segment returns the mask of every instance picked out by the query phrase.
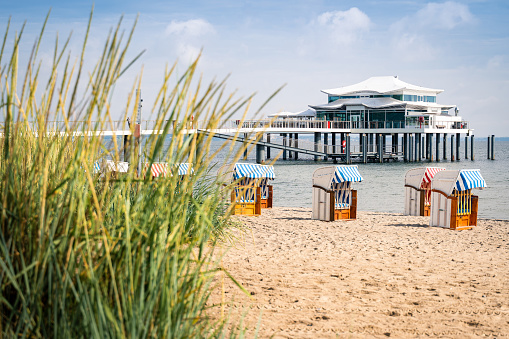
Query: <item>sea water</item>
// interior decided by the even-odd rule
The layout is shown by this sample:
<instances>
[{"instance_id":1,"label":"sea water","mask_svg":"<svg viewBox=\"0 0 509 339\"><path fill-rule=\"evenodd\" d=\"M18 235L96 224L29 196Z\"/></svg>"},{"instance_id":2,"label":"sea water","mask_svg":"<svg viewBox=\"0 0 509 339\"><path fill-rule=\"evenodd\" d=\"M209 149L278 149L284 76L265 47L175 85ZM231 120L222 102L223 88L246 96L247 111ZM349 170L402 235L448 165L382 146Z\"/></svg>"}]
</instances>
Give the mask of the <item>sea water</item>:
<instances>
[{"instance_id":1,"label":"sea water","mask_svg":"<svg viewBox=\"0 0 509 339\"><path fill-rule=\"evenodd\" d=\"M487 139L476 138L474 144L474 152L475 160L465 159L464 138L461 138L460 161L450 161L450 143L448 139L447 152L448 160L442 160L438 162L425 161L413 163L400 161L381 163L356 163L363 178L363 182L353 183L353 188L358 190L358 210L397 213L404 213L404 179L406 172L410 169L418 167L443 167L447 169L479 169L488 186L481 190L475 189L473 193L479 196L479 218L500 219L509 220L509 138L500 138L495 140L495 160L487 160ZM276 179L272 182L274 189L274 206L297 207L303 207L312 208L312 176L314 171L320 167L333 165L332 161L314 161L313 157L299 154L299 159L278 160L274 162ZM255 153L254 148L248 155L246 160L241 158L240 162L255 163ZM227 156L225 151L219 154L213 163L222 164ZM225 141L221 140L215 140L212 145L212 152ZM280 154L280 150L272 149L271 153L273 157ZM171 136L167 136L164 144L168 144ZM443 158L441 143L439 158ZM468 155L470 158L470 139L469 137ZM238 143L237 148L242 144Z\"/></svg>"}]
</instances>

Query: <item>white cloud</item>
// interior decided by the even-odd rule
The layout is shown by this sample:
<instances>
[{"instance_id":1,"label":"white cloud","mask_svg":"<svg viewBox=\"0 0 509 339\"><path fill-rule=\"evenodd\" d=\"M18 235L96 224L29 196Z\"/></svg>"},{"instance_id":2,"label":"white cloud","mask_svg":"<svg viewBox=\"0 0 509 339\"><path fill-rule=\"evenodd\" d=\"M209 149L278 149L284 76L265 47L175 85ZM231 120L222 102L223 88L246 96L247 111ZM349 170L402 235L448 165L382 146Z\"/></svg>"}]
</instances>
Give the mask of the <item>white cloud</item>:
<instances>
[{"instance_id":1,"label":"white cloud","mask_svg":"<svg viewBox=\"0 0 509 339\"><path fill-rule=\"evenodd\" d=\"M450 30L455 28L460 25L475 22L474 17L467 6L456 2L449 1L444 3L429 3L422 9L418 11L412 21L413 24L418 26L425 27Z\"/></svg>"},{"instance_id":2,"label":"white cloud","mask_svg":"<svg viewBox=\"0 0 509 339\"><path fill-rule=\"evenodd\" d=\"M329 37L336 43L340 45L349 45L360 39L363 33L369 32L371 22L368 16L358 8L354 7L346 11L335 11L322 13L322 14L312 21L311 25L320 31L319 33Z\"/></svg>"},{"instance_id":3,"label":"white cloud","mask_svg":"<svg viewBox=\"0 0 509 339\"><path fill-rule=\"evenodd\" d=\"M180 60L185 63L191 63L196 59L210 36L215 34L216 32L212 24L205 20L201 19L192 19L194 20L182 21L173 21L166 27L165 32L166 37L170 40L169 43L173 45L179 59Z\"/></svg>"},{"instance_id":4,"label":"white cloud","mask_svg":"<svg viewBox=\"0 0 509 339\"><path fill-rule=\"evenodd\" d=\"M390 31L392 35L392 45L397 56L405 60L410 61L428 60L434 58L439 51L440 39L444 37L439 33L453 30L459 27L475 23L476 19L469 9L468 6L457 2L448 1L443 3L428 3L413 15L407 16L391 25ZM442 46L447 44L442 42Z\"/></svg>"},{"instance_id":5,"label":"white cloud","mask_svg":"<svg viewBox=\"0 0 509 339\"><path fill-rule=\"evenodd\" d=\"M182 21L172 21L166 28L165 33L168 35L191 37L193 36L196 37L215 33L215 29L210 23L205 20L201 19L192 19L194 20Z\"/></svg>"}]
</instances>

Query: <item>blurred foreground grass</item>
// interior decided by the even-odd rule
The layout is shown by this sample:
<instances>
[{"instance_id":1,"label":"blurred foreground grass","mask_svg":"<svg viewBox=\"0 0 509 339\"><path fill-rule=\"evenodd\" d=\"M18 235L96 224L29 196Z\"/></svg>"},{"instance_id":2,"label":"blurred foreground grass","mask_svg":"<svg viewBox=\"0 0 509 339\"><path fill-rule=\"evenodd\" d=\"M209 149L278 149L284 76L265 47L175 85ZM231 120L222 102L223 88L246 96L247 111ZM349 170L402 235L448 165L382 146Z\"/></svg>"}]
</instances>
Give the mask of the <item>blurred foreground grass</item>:
<instances>
[{"instance_id":1,"label":"blurred foreground grass","mask_svg":"<svg viewBox=\"0 0 509 339\"><path fill-rule=\"evenodd\" d=\"M171 165L186 162L193 163L194 175L181 177L175 175L153 180L136 175L136 166L131 166L127 174L116 178L92 173L93 163L103 157L121 161L122 144L106 150L99 135L77 136L72 133L111 128L110 101L113 86L136 60L125 60L134 27L125 38L118 23L105 42L103 55L93 63L92 71L85 73L85 41L76 62L66 56L69 39L60 45L56 40L51 68L42 72L38 54L44 27L35 43L23 76L19 76L19 52L24 31L11 35L8 24L0 52L0 106L2 117L0 133L0 284L0 334L6 337L161 337L219 337L225 335L225 319L208 319L206 312L207 304L214 276L221 268L214 251L219 242L231 240L232 228L241 227L229 220L229 211L223 199L229 192L208 173L211 166L210 136L188 134L180 127L173 131L169 148L163 147L163 138L152 134L144 147L148 159L163 159ZM193 119L207 120L207 129L217 128L220 121L240 110L245 110L249 100L236 100L224 93L224 82L203 86L193 79L196 67L194 62L180 78L174 75L173 68L167 69L153 111L159 129L169 133L173 119L182 122L179 126L186 126ZM141 77L136 80L124 110L126 117L136 120L138 98L135 90L141 82ZM64 120L66 127L60 130L49 129L48 121L57 119ZM74 120L86 121L79 131L73 124ZM131 158L136 163L136 154L131 147ZM241 329L228 334L243 335ZM230 159L238 159L240 154L231 154ZM231 151L231 144L224 144Z\"/></svg>"}]
</instances>

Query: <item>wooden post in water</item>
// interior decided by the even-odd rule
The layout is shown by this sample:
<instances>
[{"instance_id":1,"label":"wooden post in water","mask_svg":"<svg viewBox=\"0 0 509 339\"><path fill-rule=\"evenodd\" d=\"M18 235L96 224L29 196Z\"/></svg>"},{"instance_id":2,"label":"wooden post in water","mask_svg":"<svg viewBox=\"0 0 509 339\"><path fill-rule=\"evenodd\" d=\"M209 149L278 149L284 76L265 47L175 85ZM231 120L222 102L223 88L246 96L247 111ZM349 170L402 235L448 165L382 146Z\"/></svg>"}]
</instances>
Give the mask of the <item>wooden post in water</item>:
<instances>
[{"instance_id":1,"label":"wooden post in water","mask_svg":"<svg viewBox=\"0 0 509 339\"><path fill-rule=\"evenodd\" d=\"M488 136L487 141L487 159L490 159L491 150L490 143L491 139L490 141L490 136Z\"/></svg>"},{"instance_id":2,"label":"wooden post in water","mask_svg":"<svg viewBox=\"0 0 509 339\"><path fill-rule=\"evenodd\" d=\"M495 160L495 134L492 134L491 137L491 160Z\"/></svg>"}]
</instances>

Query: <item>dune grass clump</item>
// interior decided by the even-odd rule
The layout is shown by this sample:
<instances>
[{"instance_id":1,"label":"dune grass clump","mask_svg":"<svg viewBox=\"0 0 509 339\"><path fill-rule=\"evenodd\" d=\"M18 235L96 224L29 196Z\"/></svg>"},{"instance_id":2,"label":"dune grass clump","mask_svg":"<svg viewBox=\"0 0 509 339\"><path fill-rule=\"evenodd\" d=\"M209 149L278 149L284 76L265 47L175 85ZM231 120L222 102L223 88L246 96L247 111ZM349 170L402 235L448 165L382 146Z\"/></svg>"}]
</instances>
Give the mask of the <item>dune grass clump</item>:
<instances>
[{"instance_id":1,"label":"dune grass clump","mask_svg":"<svg viewBox=\"0 0 509 339\"><path fill-rule=\"evenodd\" d=\"M92 171L94 162L106 159L121 161L124 151L115 137L111 148L107 148L99 130L113 130L110 102L113 86L138 57L125 60L134 28L124 37L119 23L106 40L103 53L89 71L84 71L90 60L84 60L86 40L76 62L67 54L68 39L61 45L55 44L51 69L42 72L38 54L44 31L43 27L21 76L19 61L23 32L16 33L12 42L7 28L0 51L0 107L2 118L0 133L0 337L80 337L84 338L145 337L211 337L224 335L224 320L209 320L205 313L214 275L221 268L214 254L215 244L232 238L231 227L238 227L229 220L229 210L223 199L229 193L209 175L212 159L211 136L187 133L194 120L206 121L203 128L213 130L232 114L246 106L246 100L235 100L223 93L224 82L203 86L192 80L197 66L195 62L178 78L174 73L175 67L166 70L150 119L156 120L155 129L171 136L170 145L164 145L165 137L153 134L143 144L144 161L151 163L157 158L168 162L172 175L156 179L137 171L138 153L134 146L125 150L131 160L128 173L116 176ZM133 122L137 119L139 96L135 90L141 81L139 77L124 108L120 108ZM174 164L193 163L194 175L177 176ZM51 124L53 120L63 120L59 126ZM240 153L231 155L234 162Z\"/></svg>"}]
</instances>

